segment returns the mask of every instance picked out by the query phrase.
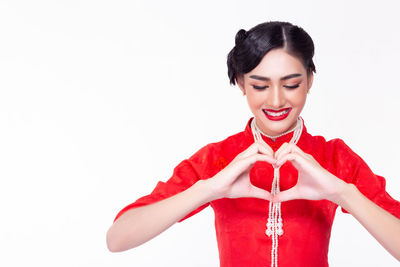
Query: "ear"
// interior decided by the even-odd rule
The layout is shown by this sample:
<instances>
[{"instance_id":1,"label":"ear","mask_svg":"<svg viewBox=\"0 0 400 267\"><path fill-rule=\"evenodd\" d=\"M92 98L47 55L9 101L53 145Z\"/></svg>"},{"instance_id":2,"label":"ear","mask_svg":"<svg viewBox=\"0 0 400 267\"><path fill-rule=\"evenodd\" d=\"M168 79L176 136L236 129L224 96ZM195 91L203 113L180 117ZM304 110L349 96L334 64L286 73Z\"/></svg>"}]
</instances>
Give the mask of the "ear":
<instances>
[{"instance_id":1,"label":"ear","mask_svg":"<svg viewBox=\"0 0 400 267\"><path fill-rule=\"evenodd\" d=\"M307 78L308 80L308 84L307 93L309 93L311 86L312 88L313 80L313 76L314 78L313 73L314 72L310 72L310 73Z\"/></svg>"},{"instance_id":2,"label":"ear","mask_svg":"<svg viewBox=\"0 0 400 267\"><path fill-rule=\"evenodd\" d=\"M237 84L240 89L243 93L244 96L246 92L245 93L244 83L244 79L243 75L235 75Z\"/></svg>"}]
</instances>

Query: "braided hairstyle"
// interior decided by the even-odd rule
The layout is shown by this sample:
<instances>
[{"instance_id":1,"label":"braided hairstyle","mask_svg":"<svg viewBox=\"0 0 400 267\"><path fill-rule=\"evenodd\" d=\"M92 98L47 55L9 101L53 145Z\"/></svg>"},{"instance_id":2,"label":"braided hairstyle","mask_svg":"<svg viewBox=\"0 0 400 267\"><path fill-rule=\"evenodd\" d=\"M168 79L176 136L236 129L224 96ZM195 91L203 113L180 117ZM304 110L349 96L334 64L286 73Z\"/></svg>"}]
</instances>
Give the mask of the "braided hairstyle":
<instances>
[{"instance_id":1,"label":"braided hairstyle","mask_svg":"<svg viewBox=\"0 0 400 267\"><path fill-rule=\"evenodd\" d=\"M312 58L314 54L314 44L312 38L300 27L287 22L275 21L270 21L259 24L255 26L248 31L240 28L235 37L235 45L227 56L228 75L231 85L235 85L235 81L244 74L249 72L255 68L260 62L266 53L275 48L282 48L288 53L300 59L308 73L306 74L317 73Z\"/></svg>"}]
</instances>

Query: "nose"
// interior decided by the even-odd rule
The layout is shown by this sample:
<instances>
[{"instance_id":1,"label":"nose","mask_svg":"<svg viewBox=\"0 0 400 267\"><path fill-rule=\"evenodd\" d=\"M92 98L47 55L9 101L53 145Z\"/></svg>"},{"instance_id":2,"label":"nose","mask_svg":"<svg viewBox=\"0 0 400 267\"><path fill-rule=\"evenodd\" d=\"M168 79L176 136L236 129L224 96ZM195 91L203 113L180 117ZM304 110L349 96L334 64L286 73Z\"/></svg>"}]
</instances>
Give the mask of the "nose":
<instances>
[{"instance_id":1,"label":"nose","mask_svg":"<svg viewBox=\"0 0 400 267\"><path fill-rule=\"evenodd\" d=\"M273 86L275 87L272 87L268 96L268 103L267 103L269 107L276 109L282 108L285 104L285 100L284 93L278 86Z\"/></svg>"}]
</instances>

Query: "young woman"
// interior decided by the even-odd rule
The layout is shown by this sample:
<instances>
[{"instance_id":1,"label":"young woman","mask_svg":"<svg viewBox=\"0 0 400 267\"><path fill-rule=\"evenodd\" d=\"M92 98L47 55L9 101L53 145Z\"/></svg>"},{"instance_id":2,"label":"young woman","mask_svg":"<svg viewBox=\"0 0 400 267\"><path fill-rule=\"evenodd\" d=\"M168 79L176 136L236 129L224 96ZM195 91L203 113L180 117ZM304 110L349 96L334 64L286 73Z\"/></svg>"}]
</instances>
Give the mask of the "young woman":
<instances>
[{"instance_id":1,"label":"young woman","mask_svg":"<svg viewBox=\"0 0 400 267\"><path fill-rule=\"evenodd\" d=\"M176 166L172 176L167 182L159 182L151 194L144 196L122 209L117 215L107 234L107 245L111 252L124 251L140 245L156 236L177 222L181 222L210 205L215 211L215 223L221 266L328 266L328 249L331 229L337 206L344 212L352 214L388 252L400 261L400 202L392 198L385 190L385 178L373 173L366 163L340 139L325 140L323 136L314 136L308 133L304 121L300 115L313 82L315 67L313 62L314 46L311 37L301 28L290 23L273 21L260 24L247 31L240 29L236 35L235 46L228 55L228 74L231 84L237 84L246 97L254 117L250 118L243 130L219 142L208 144Z\"/></svg>"}]
</instances>

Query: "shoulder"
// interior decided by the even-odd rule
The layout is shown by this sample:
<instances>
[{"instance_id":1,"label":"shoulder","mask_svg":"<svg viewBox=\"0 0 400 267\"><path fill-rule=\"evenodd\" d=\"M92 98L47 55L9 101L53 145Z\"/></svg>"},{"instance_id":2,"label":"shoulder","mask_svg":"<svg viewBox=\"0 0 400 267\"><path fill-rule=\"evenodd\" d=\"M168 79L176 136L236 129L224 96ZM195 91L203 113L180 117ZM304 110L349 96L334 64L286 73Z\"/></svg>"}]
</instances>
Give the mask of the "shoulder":
<instances>
[{"instance_id":1,"label":"shoulder","mask_svg":"<svg viewBox=\"0 0 400 267\"><path fill-rule=\"evenodd\" d=\"M358 157L358 155L347 145L343 139L339 138L335 138L327 140L324 136L318 135L309 135L308 142L312 150L318 150L323 153L326 157L330 158L334 158L346 156Z\"/></svg>"},{"instance_id":2,"label":"shoulder","mask_svg":"<svg viewBox=\"0 0 400 267\"><path fill-rule=\"evenodd\" d=\"M340 169L346 169L348 170L352 168L357 164L354 163L359 163L361 159L359 155L352 149L350 147L343 139L339 138L327 139L320 135L310 135L308 139L308 150L307 152L312 154L319 159L318 161L324 165L328 169L333 172L336 172Z\"/></svg>"},{"instance_id":3,"label":"shoulder","mask_svg":"<svg viewBox=\"0 0 400 267\"><path fill-rule=\"evenodd\" d=\"M221 169L225 167L235 156L243 150L248 143L244 135L243 131L231 135L223 139L215 141L207 144L198 149L189 159L192 163L203 167L211 170L215 169L216 171Z\"/></svg>"},{"instance_id":4,"label":"shoulder","mask_svg":"<svg viewBox=\"0 0 400 267\"><path fill-rule=\"evenodd\" d=\"M336 138L329 140L323 140L322 138L318 138L324 148L324 158L325 168L333 174L347 182L351 181L351 177L354 177L358 170L364 163L363 159L341 138Z\"/></svg>"},{"instance_id":5,"label":"shoulder","mask_svg":"<svg viewBox=\"0 0 400 267\"><path fill-rule=\"evenodd\" d=\"M205 156L210 157L223 155L235 153L235 150L240 150L247 143L245 139L244 132L242 131L229 136L223 139L212 142L207 144L203 146L194 153L191 158L199 160L200 158L204 158Z\"/></svg>"},{"instance_id":6,"label":"shoulder","mask_svg":"<svg viewBox=\"0 0 400 267\"><path fill-rule=\"evenodd\" d=\"M339 138L335 138L327 142L329 147L332 152L332 156L339 160L339 159L343 161L346 160L352 160L353 163L355 159L356 160L360 160L361 158L345 141Z\"/></svg>"}]
</instances>

